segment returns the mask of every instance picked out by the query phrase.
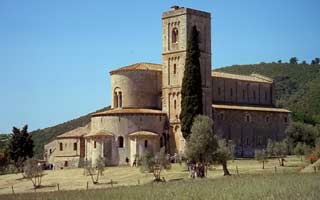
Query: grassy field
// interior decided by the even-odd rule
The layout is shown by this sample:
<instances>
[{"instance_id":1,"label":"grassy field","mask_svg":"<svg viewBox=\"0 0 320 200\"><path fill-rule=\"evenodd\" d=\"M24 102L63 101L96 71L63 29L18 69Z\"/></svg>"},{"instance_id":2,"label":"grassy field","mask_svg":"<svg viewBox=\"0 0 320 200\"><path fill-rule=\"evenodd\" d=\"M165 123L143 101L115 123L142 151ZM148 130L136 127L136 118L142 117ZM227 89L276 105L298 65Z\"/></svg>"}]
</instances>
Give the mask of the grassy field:
<instances>
[{"instance_id":1,"label":"grassy field","mask_svg":"<svg viewBox=\"0 0 320 200\"><path fill-rule=\"evenodd\" d=\"M57 184L59 184L59 190L85 190L88 182L89 184L89 189L98 189L123 186L141 185L151 183L153 179L153 175L141 173L138 168L126 167L108 167L101 178L98 185L94 185L92 184L89 176L85 176L82 169L71 169L67 170L45 171L47 175L43 177L43 187L37 190L37 193L42 192L48 192L57 191ZM254 160L237 160L229 162L229 169L232 174L236 174L236 169L237 167L240 175L252 175L247 178L256 175L275 175L275 165L276 167L276 174L290 174L294 173L297 174L307 163L300 161L300 158L293 156L287 158L286 167L279 167L278 161L275 159L266 163L264 171L261 169L262 164ZM9 174L11 175L4 175L0 176L0 194L8 194L12 193L12 185L14 189L14 193L27 193L34 192L31 182L25 179L20 179L22 175ZM173 184L173 182L184 182L189 180L189 174L184 165L174 164L171 170L163 172L162 177L163 175L169 184ZM213 166L208 172L208 181L214 183L216 178L223 182L224 178L220 180L223 174L221 166ZM235 179L236 180L241 181L236 178L232 177L231 180ZM112 179L113 185L111 186L110 182ZM297 177L297 175L291 177ZM199 181L197 184L201 184Z\"/></svg>"},{"instance_id":2,"label":"grassy field","mask_svg":"<svg viewBox=\"0 0 320 200\"><path fill-rule=\"evenodd\" d=\"M288 173L290 174L243 175L227 177L223 177L215 179L193 180L190 179L181 181L173 182L148 184L140 186L118 187L115 188L71 191L65 191L45 193L32 193L0 196L1 199L13 200L26 199L43 199L75 200L90 199L94 200L111 199L119 199L128 200L155 199L159 200L164 199L211 199L241 199L245 200L258 199L273 199L290 200L313 199L319 199L320 187L319 182L320 174L304 173Z\"/></svg>"}]
</instances>

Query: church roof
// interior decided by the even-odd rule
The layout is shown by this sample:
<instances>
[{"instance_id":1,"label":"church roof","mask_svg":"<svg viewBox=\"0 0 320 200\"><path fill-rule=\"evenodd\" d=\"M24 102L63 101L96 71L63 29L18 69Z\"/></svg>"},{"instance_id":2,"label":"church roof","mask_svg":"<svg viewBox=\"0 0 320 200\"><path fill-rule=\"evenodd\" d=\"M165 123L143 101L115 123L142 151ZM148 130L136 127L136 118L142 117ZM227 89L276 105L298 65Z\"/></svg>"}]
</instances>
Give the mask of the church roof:
<instances>
[{"instance_id":1,"label":"church roof","mask_svg":"<svg viewBox=\"0 0 320 200\"><path fill-rule=\"evenodd\" d=\"M156 133L148 131L139 131L129 134L129 137L158 137L160 136Z\"/></svg>"},{"instance_id":2,"label":"church roof","mask_svg":"<svg viewBox=\"0 0 320 200\"><path fill-rule=\"evenodd\" d=\"M281 108L267 107L261 107L247 106L229 105L223 105L213 104L212 107L216 109L222 109L235 110L252 111L270 112L291 113L290 112L290 111L286 109Z\"/></svg>"},{"instance_id":3,"label":"church roof","mask_svg":"<svg viewBox=\"0 0 320 200\"><path fill-rule=\"evenodd\" d=\"M87 124L87 125L83 127L79 127L70 131L67 132L61 135L57 136L57 138L79 138L89 133L90 129L89 131L89 124Z\"/></svg>"},{"instance_id":4,"label":"church roof","mask_svg":"<svg viewBox=\"0 0 320 200\"><path fill-rule=\"evenodd\" d=\"M258 82L268 83L272 83L273 81L273 80L267 77L257 74L245 75L241 75L228 73L222 72L212 71L212 77L221 78L231 79L247 81Z\"/></svg>"},{"instance_id":5,"label":"church roof","mask_svg":"<svg viewBox=\"0 0 320 200\"><path fill-rule=\"evenodd\" d=\"M154 109L136 108L124 108L120 109L113 109L102 112L100 112L92 114L93 117L100 116L109 115L126 114L150 114L165 115L166 113L162 112L164 111Z\"/></svg>"},{"instance_id":6,"label":"church roof","mask_svg":"<svg viewBox=\"0 0 320 200\"><path fill-rule=\"evenodd\" d=\"M157 71L161 72L162 70L162 66L161 64L147 63L141 62L143 63L138 63L127 66L122 67L117 69L110 72L111 75L118 72L129 71L138 71L136 70L143 71L149 71L147 70L153 71Z\"/></svg>"},{"instance_id":7,"label":"church roof","mask_svg":"<svg viewBox=\"0 0 320 200\"><path fill-rule=\"evenodd\" d=\"M105 130L100 130L100 131L93 133L91 133L85 136L86 138L89 137L113 137L113 134L112 133Z\"/></svg>"}]
</instances>

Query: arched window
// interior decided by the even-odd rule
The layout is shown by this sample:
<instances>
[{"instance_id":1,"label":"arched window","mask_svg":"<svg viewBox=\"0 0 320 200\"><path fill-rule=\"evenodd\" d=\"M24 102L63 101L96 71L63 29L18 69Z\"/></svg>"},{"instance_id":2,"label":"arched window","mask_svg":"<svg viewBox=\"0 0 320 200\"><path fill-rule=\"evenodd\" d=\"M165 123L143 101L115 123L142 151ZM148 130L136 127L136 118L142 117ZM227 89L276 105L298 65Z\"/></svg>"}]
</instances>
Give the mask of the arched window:
<instances>
[{"instance_id":1,"label":"arched window","mask_svg":"<svg viewBox=\"0 0 320 200\"><path fill-rule=\"evenodd\" d=\"M174 100L174 109L176 109L176 100Z\"/></svg>"},{"instance_id":2,"label":"arched window","mask_svg":"<svg viewBox=\"0 0 320 200\"><path fill-rule=\"evenodd\" d=\"M121 136L119 136L118 139L118 146L119 148L123 148L124 146L124 138Z\"/></svg>"},{"instance_id":3,"label":"arched window","mask_svg":"<svg viewBox=\"0 0 320 200\"><path fill-rule=\"evenodd\" d=\"M115 88L114 93L114 108L121 108L122 106L122 92L120 88Z\"/></svg>"},{"instance_id":4,"label":"arched window","mask_svg":"<svg viewBox=\"0 0 320 200\"><path fill-rule=\"evenodd\" d=\"M116 92L114 92L114 108L117 108L118 106L118 97Z\"/></svg>"},{"instance_id":5,"label":"arched window","mask_svg":"<svg viewBox=\"0 0 320 200\"><path fill-rule=\"evenodd\" d=\"M118 96L119 94L119 100L118 105L119 103L119 108L123 107L122 106L122 92L119 92Z\"/></svg>"},{"instance_id":6,"label":"arched window","mask_svg":"<svg viewBox=\"0 0 320 200\"><path fill-rule=\"evenodd\" d=\"M268 123L270 122L270 117L268 116L265 117L265 122Z\"/></svg>"},{"instance_id":7,"label":"arched window","mask_svg":"<svg viewBox=\"0 0 320 200\"><path fill-rule=\"evenodd\" d=\"M147 148L148 146L148 140L145 140L144 143L144 147Z\"/></svg>"},{"instance_id":8,"label":"arched window","mask_svg":"<svg viewBox=\"0 0 320 200\"><path fill-rule=\"evenodd\" d=\"M245 116L245 121L247 122L251 122L251 115L247 113Z\"/></svg>"},{"instance_id":9,"label":"arched window","mask_svg":"<svg viewBox=\"0 0 320 200\"><path fill-rule=\"evenodd\" d=\"M174 74L176 74L176 64L174 64L173 71Z\"/></svg>"},{"instance_id":10,"label":"arched window","mask_svg":"<svg viewBox=\"0 0 320 200\"><path fill-rule=\"evenodd\" d=\"M94 141L94 148L96 148L96 141Z\"/></svg>"},{"instance_id":11,"label":"arched window","mask_svg":"<svg viewBox=\"0 0 320 200\"><path fill-rule=\"evenodd\" d=\"M221 119L219 120L224 120L224 114L225 113L221 112L219 118Z\"/></svg>"},{"instance_id":12,"label":"arched window","mask_svg":"<svg viewBox=\"0 0 320 200\"><path fill-rule=\"evenodd\" d=\"M178 29L177 28L173 28L172 33L172 43L178 43Z\"/></svg>"}]
</instances>

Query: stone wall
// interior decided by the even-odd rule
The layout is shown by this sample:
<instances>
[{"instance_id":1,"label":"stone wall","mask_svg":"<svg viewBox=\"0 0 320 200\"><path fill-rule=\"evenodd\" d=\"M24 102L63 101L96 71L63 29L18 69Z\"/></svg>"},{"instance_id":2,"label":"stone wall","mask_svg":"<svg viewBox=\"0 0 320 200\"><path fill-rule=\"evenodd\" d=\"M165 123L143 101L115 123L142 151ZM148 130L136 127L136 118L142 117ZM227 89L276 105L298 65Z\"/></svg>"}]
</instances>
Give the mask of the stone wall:
<instances>
[{"instance_id":1,"label":"stone wall","mask_svg":"<svg viewBox=\"0 0 320 200\"><path fill-rule=\"evenodd\" d=\"M129 134L139 131L148 131L159 134L159 138L165 131L166 115L144 114L119 114L117 115L110 115L106 116L92 117L91 122L91 130L93 133L98 131L103 130L107 131L113 134L112 142L107 146L111 146L110 150L112 151L107 159L111 160L110 165L124 165L127 157L132 161L134 159L134 155L131 151L132 147L130 147L130 139ZM119 145L118 138L122 136L124 140L124 147L119 149L118 143ZM160 146L159 139L157 144L151 141L150 145ZM87 147L87 155L92 151ZM88 158L91 156L87 156Z\"/></svg>"},{"instance_id":2,"label":"stone wall","mask_svg":"<svg viewBox=\"0 0 320 200\"><path fill-rule=\"evenodd\" d=\"M274 91L274 87L273 83L267 83L247 81L231 79L212 77L212 102L218 104L222 104L226 103L228 104L249 105L274 106L274 100L275 96Z\"/></svg>"},{"instance_id":3,"label":"stone wall","mask_svg":"<svg viewBox=\"0 0 320 200\"><path fill-rule=\"evenodd\" d=\"M82 138L58 138L55 140L45 145L45 158L48 163L53 164L55 169L68 168L79 167L80 163L80 159L84 158L84 149L85 151L84 142L84 138L80 137ZM60 144L62 144L62 149L60 149Z\"/></svg>"},{"instance_id":4,"label":"stone wall","mask_svg":"<svg viewBox=\"0 0 320 200\"><path fill-rule=\"evenodd\" d=\"M227 140L232 140L236 145L236 156L245 157L254 155L254 149L261 149L266 147L268 139L271 139L277 141L284 139L286 137L285 133L285 129L288 127L289 117L288 113L272 112L246 111L240 110L218 109L213 109L214 130L218 136Z\"/></svg>"},{"instance_id":5,"label":"stone wall","mask_svg":"<svg viewBox=\"0 0 320 200\"><path fill-rule=\"evenodd\" d=\"M116 97L115 92L121 92L122 96L122 103L121 107L126 108L148 108L161 109L161 101L162 85L161 72L157 71L149 70L151 71L143 70L138 70L136 71L120 71L112 74L111 76L112 92L111 90L112 102L112 108L115 108Z\"/></svg>"}]
</instances>

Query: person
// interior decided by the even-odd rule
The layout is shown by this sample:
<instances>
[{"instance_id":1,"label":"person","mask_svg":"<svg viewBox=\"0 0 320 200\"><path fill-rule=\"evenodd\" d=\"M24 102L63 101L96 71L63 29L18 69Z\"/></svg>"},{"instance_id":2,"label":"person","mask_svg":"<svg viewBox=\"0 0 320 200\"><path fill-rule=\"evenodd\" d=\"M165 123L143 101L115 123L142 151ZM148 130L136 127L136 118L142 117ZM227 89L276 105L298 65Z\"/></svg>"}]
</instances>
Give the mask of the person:
<instances>
[{"instance_id":1,"label":"person","mask_svg":"<svg viewBox=\"0 0 320 200\"><path fill-rule=\"evenodd\" d=\"M132 167L136 167L137 163L136 164L136 160L135 158L132 166Z\"/></svg>"},{"instance_id":2,"label":"person","mask_svg":"<svg viewBox=\"0 0 320 200\"><path fill-rule=\"evenodd\" d=\"M126 159L127 167L129 164L129 158L127 156Z\"/></svg>"}]
</instances>

